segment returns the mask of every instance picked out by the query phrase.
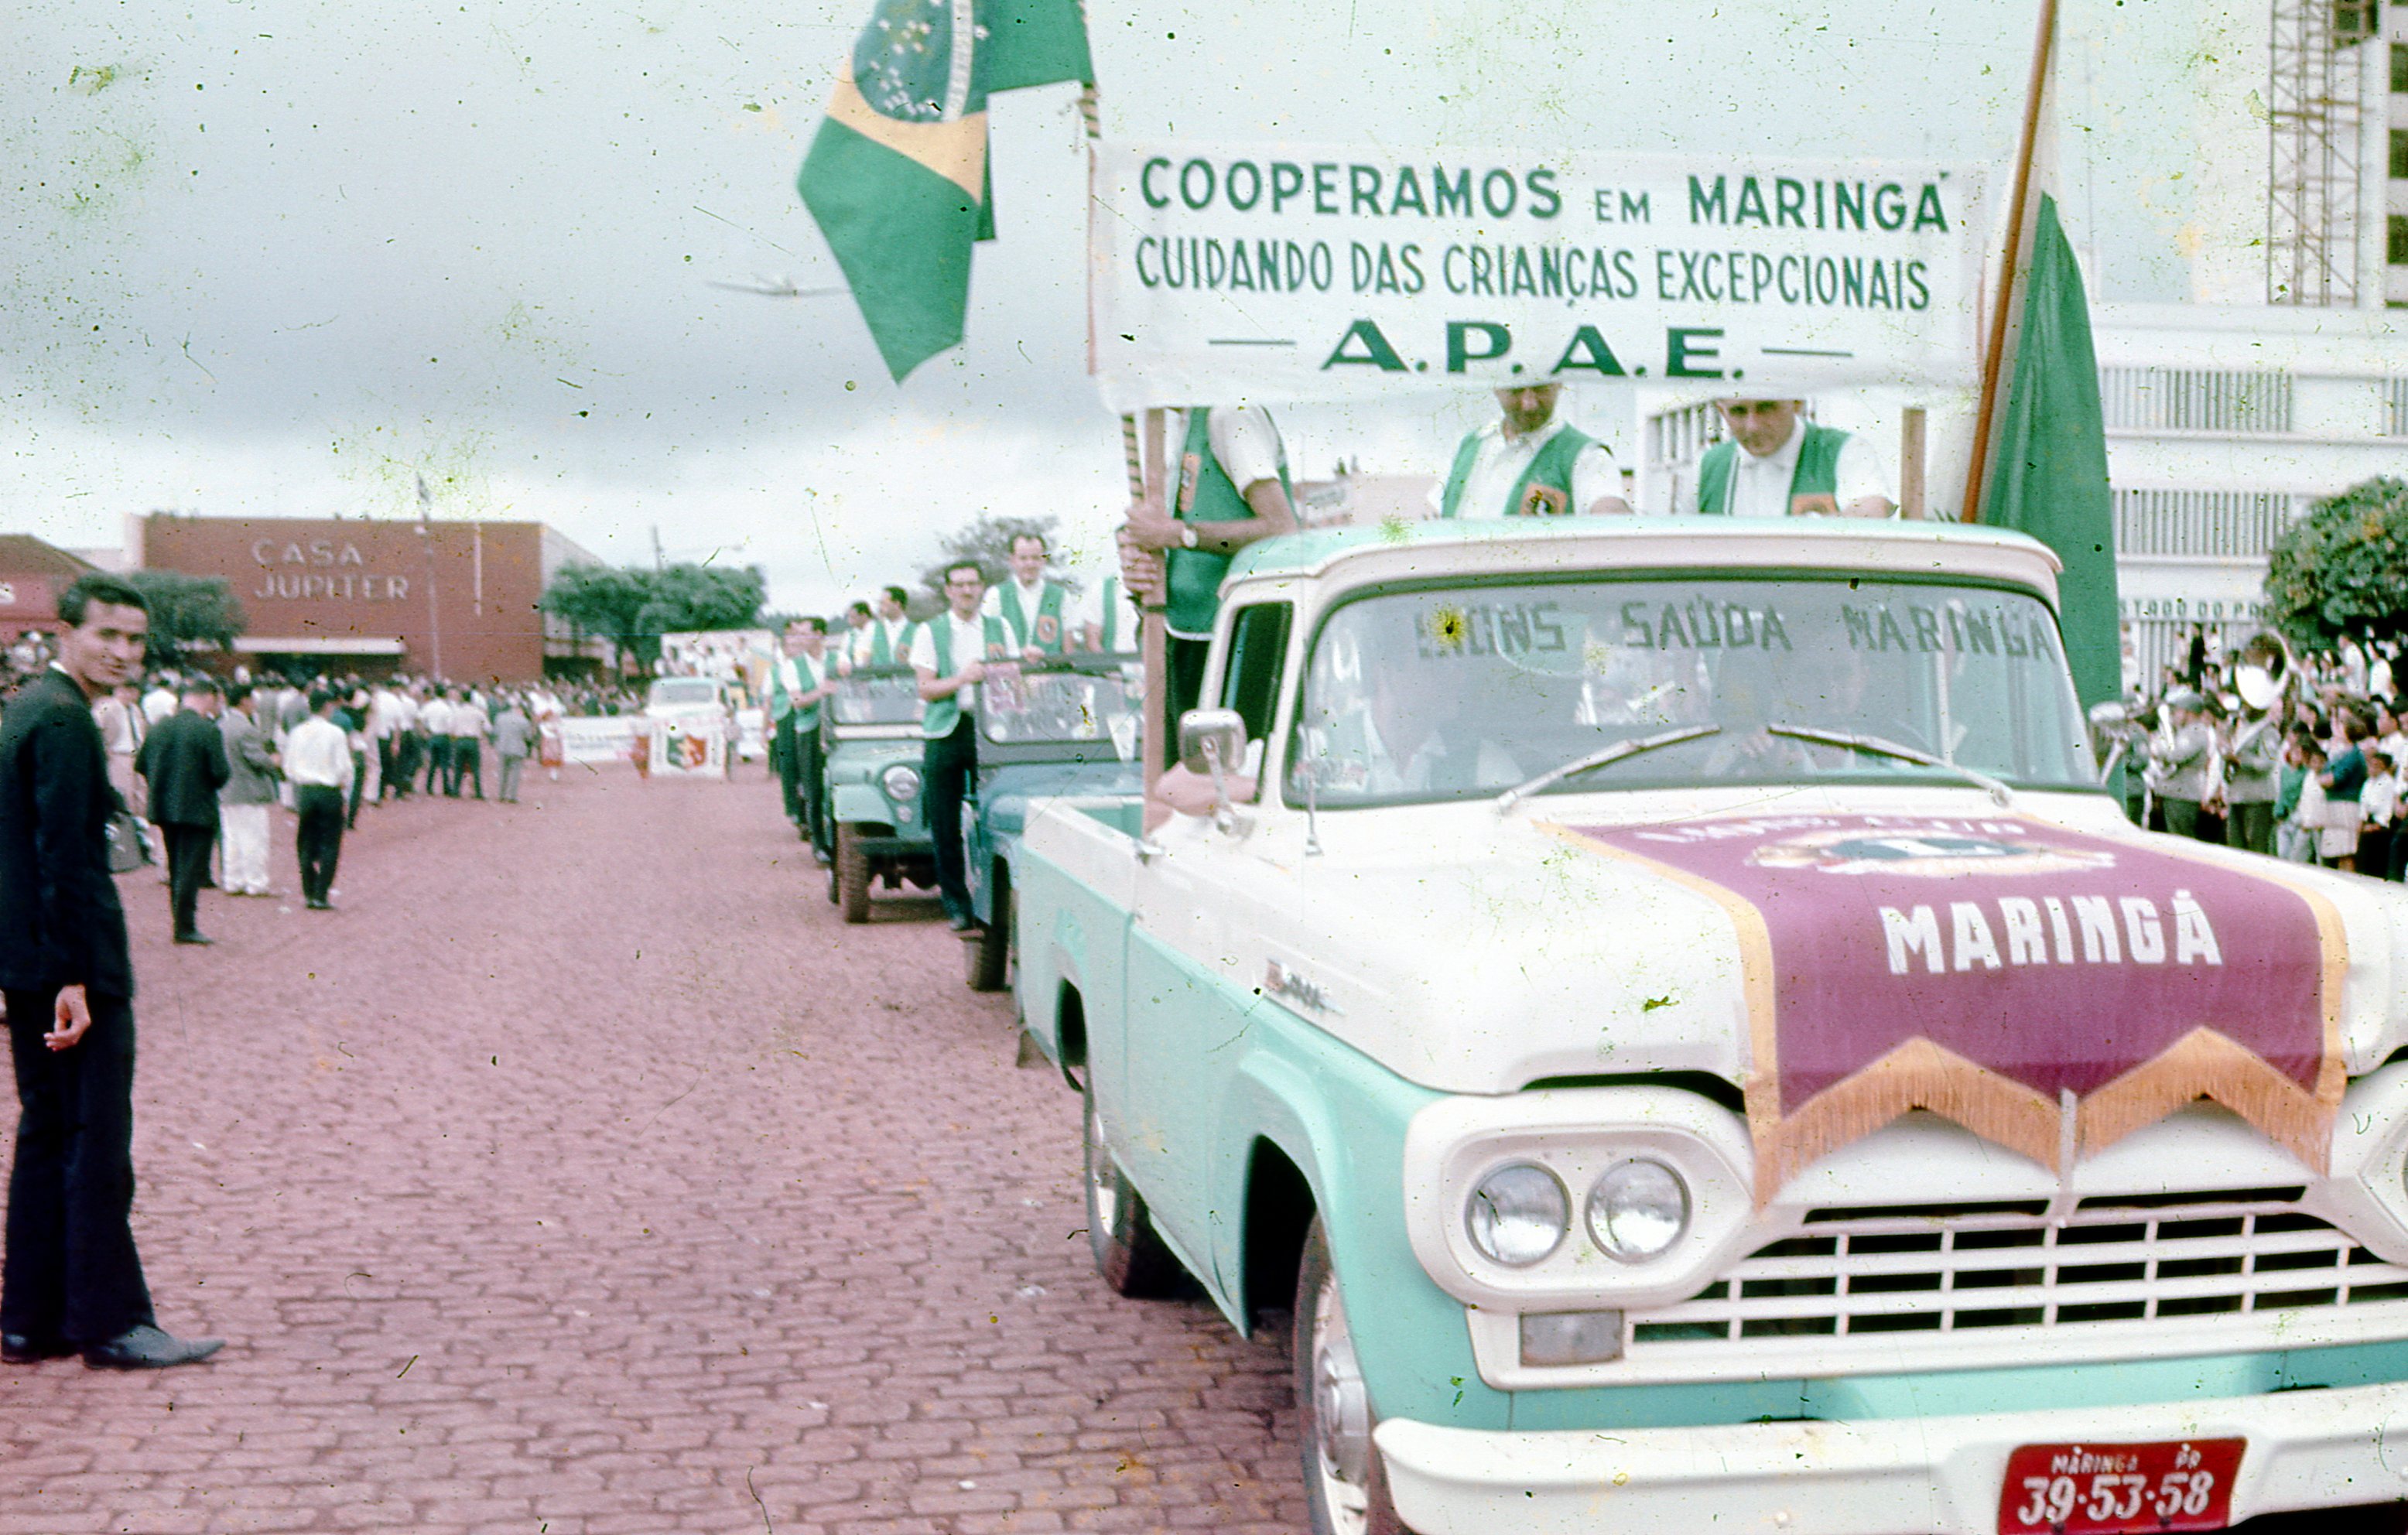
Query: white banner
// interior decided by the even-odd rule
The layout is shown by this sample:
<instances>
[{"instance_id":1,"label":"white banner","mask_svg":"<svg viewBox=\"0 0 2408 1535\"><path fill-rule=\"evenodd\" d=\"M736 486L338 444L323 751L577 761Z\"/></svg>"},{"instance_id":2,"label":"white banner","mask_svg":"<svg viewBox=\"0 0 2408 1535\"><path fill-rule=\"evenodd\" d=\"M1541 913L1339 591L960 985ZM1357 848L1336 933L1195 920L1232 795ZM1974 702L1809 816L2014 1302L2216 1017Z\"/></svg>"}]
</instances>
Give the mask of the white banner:
<instances>
[{"instance_id":1,"label":"white banner","mask_svg":"<svg viewBox=\"0 0 2408 1535\"><path fill-rule=\"evenodd\" d=\"M580 764L609 762L631 763L638 726L645 722L632 716L565 718L557 721L566 764Z\"/></svg>"},{"instance_id":2,"label":"white banner","mask_svg":"<svg viewBox=\"0 0 2408 1535\"><path fill-rule=\"evenodd\" d=\"M1524 152L1448 151L1409 155L1366 148L1110 141L1096 147L1090 261L1094 369L1111 409L1281 399L1332 400L1454 385L1497 386L1519 380L1649 380L1779 394L1865 383L1966 384L1974 378L1979 286L1990 218L1979 168L1899 162L1823 162L1701 155L1564 160Z\"/></svg>"}]
</instances>

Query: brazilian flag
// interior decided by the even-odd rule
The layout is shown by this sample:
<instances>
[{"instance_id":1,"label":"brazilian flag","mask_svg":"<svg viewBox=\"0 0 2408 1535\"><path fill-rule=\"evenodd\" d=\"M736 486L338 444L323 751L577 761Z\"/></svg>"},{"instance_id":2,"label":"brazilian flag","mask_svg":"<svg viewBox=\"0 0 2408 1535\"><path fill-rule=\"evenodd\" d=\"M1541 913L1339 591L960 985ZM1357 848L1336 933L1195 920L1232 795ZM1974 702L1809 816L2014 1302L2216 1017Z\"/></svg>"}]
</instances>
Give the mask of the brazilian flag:
<instances>
[{"instance_id":1,"label":"brazilian flag","mask_svg":"<svg viewBox=\"0 0 2408 1535\"><path fill-rule=\"evenodd\" d=\"M1073 79L1092 84L1093 69L1079 0L880 0L843 72L797 179L799 194L829 242L889 371L898 382L921 363L962 339L973 243L994 237L985 102L996 92Z\"/></svg>"}]
</instances>

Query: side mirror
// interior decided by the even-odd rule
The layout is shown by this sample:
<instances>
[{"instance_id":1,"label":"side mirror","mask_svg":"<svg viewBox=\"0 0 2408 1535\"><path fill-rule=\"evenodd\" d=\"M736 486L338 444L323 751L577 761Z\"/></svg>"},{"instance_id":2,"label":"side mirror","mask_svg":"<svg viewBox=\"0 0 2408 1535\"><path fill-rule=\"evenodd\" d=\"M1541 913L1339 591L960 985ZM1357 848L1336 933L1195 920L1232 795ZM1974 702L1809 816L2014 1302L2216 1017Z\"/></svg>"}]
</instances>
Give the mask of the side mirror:
<instances>
[{"instance_id":1,"label":"side mirror","mask_svg":"<svg viewBox=\"0 0 2408 1535\"><path fill-rule=\"evenodd\" d=\"M1236 771L1245 753L1245 726L1238 711L1221 709L1197 709L1181 716L1179 740L1181 765L1194 774L1217 778L1221 773Z\"/></svg>"}]
</instances>

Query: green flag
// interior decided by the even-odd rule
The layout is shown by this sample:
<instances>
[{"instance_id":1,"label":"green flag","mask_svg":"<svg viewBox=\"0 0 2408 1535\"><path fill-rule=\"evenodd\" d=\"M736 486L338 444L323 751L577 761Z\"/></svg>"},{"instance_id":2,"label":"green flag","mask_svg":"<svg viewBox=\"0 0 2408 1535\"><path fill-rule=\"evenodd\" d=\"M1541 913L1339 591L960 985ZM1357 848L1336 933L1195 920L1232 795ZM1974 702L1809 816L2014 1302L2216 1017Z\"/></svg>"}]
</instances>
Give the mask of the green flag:
<instances>
[{"instance_id":1,"label":"green flag","mask_svg":"<svg viewBox=\"0 0 2408 1535\"><path fill-rule=\"evenodd\" d=\"M960 341L966 314L972 245L994 235L985 111L987 97L996 92L1069 79L1092 82L1092 65L1078 0L880 0L844 70L798 176L797 191L829 242L890 373L898 381L923 361Z\"/></svg>"},{"instance_id":2,"label":"green flag","mask_svg":"<svg viewBox=\"0 0 2408 1535\"><path fill-rule=\"evenodd\" d=\"M2111 496L2098 373L2084 285L2072 250L2061 230L2054 197L2042 194L2019 299L2012 377L1998 421L1982 502L1982 522L2028 533L2054 549L2065 567L2059 582L2061 624L2073 679L2085 707L2122 695L2122 654Z\"/></svg>"}]
</instances>

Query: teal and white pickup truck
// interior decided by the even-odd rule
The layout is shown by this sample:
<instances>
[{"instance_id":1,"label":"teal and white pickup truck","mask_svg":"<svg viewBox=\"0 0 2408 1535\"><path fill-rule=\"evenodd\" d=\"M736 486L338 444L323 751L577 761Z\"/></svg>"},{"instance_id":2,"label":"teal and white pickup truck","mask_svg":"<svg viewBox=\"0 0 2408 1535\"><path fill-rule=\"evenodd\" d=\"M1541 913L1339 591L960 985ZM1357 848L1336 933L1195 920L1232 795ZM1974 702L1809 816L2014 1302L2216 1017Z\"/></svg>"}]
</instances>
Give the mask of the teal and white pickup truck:
<instances>
[{"instance_id":1,"label":"teal and white pickup truck","mask_svg":"<svg viewBox=\"0 0 2408 1535\"><path fill-rule=\"evenodd\" d=\"M2101 789L2059 643L2054 557L2019 535L1915 523L1564 520L1319 531L1256 544L1233 566L1182 761L1220 784L1218 810L1145 830L1129 800L1057 801L1031 819L1020 856L1017 996L1031 1040L1083 1092L1090 1234L1100 1271L1124 1295L1195 1281L1241 1331L1293 1342L1305 1476L1318 1530L2117 1533L2216 1528L2269 1511L2392 1503L2408 1496L2408 919L2396 887L2134 831Z\"/></svg>"}]
</instances>

